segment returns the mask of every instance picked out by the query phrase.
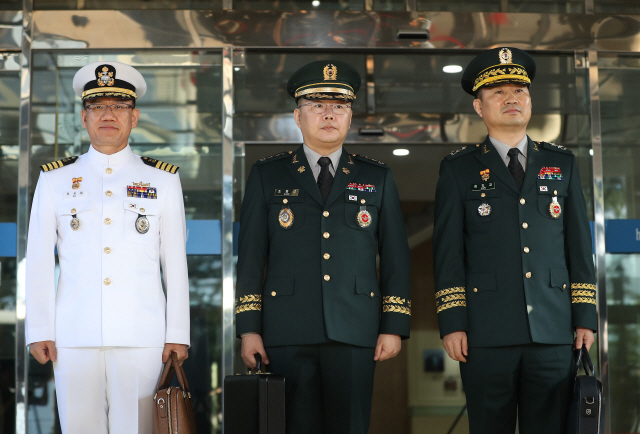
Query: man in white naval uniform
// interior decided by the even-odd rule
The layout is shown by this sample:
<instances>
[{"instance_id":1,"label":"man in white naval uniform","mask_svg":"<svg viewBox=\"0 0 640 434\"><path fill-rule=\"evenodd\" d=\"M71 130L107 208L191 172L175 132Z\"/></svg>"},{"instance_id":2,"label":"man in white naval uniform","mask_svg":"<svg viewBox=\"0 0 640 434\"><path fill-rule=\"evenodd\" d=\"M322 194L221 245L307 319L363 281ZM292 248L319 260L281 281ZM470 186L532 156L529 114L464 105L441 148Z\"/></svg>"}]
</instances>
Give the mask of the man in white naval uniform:
<instances>
[{"instance_id":1,"label":"man in white naval uniform","mask_svg":"<svg viewBox=\"0 0 640 434\"><path fill-rule=\"evenodd\" d=\"M186 232L182 189L176 166L133 154L128 142L131 129L136 127L140 114L134 102L146 92L146 81L135 68L116 62L96 62L82 68L75 74L73 88L83 101L82 122L91 140L91 147L86 154L43 165L33 200L27 247L26 316L26 340L32 354L40 363L53 362L61 427L65 434L151 434L153 398L163 363L175 351L181 362L188 357L189 335L189 294L186 255ZM60 275L56 292L54 278L56 245L60 267ZM162 277L166 291L166 300L163 292Z\"/></svg>"}]
</instances>

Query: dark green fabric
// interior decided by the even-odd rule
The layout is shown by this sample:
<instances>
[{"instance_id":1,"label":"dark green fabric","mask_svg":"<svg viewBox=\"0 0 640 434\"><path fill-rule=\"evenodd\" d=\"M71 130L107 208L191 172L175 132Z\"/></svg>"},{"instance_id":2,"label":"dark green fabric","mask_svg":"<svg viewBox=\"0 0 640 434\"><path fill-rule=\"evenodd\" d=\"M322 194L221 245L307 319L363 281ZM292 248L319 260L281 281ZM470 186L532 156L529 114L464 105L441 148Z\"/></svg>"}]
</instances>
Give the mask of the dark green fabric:
<instances>
[{"instance_id":1,"label":"dark green fabric","mask_svg":"<svg viewBox=\"0 0 640 434\"><path fill-rule=\"evenodd\" d=\"M532 344L528 345L493 348L470 348L466 363L459 363L466 396L470 430L470 434L514 434L517 417L520 434L566 434L566 419L572 391L574 362L572 345L547 345Z\"/></svg>"},{"instance_id":2,"label":"dark green fabric","mask_svg":"<svg viewBox=\"0 0 640 434\"><path fill-rule=\"evenodd\" d=\"M520 193L504 162L487 137L483 143L448 156L442 161L437 189L433 243L436 289L439 305L451 306L438 313L441 337L456 331L466 331L471 348L525 344L533 342L548 344L569 344L573 342L575 326L597 330L597 317L595 305L595 279L590 228L575 158L571 152L549 144L529 141L525 179ZM538 174L543 167L559 167L564 180L538 180ZM482 183L480 171L490 169L489 182L495 183L495 189L475 191L473 186ZM548 211L555 190L563 213L555 220ZM585 285L594 289L585 291L594 297L572 297L571 285ZM461 288L457 306L447 302L449 295L441 295L451 288ZM490 215L482 217L477 210L481 204L491 205ZM546 186L549 191L541 191L540 186Z\"/></svg>"},{"instance_id":3,"label":"dark green fabric","mask_svg":"<svg viewBox=\"0 0 640 434\"><path fill-rule=\"evenodd\" d=\"M272 373L285 377L286 393L287 434L366 434L369 428L375 364L373 358L375 349L328 343L319 345L272 347L266 348L270 363L269 368Z\"/></svg>"},{"instance_id":4,"label":"dark green fabric","mask_svg":"<svg viewBox=\"0 0 640 434\"><path fill-rule=\"evenodd\" d=\"M238 335L249 332L260 332L266 346L313 344L334 341L365 347L375 347L379 334L396 334L408 339L410 326L410 256L398 194L390 169L381 163L343 152L326 205L323 201L302 147L298 150L258 162L252 169L247 184L241 211L236 296L236 330ZM362 229L355 219L361 208L360 199L366 200L365 206L372 219L371 225ZM285 205L294 215L293 224L288 228L282 228L277 217ZM346 189L350 183L374 185L375 192L365 192ZM286 196L288 204L282 204L285 197L274 194L277 189L299 190L297 196ZM376 267L376 252L380 255L378 282ZM261 296L261 303L247 301ZM357 202L350 200L349 195L357 195ZM322 259L325 253L331 254L329 260ZM323 280L326 274L331 280Z\"/></svg>"}]
</instances>

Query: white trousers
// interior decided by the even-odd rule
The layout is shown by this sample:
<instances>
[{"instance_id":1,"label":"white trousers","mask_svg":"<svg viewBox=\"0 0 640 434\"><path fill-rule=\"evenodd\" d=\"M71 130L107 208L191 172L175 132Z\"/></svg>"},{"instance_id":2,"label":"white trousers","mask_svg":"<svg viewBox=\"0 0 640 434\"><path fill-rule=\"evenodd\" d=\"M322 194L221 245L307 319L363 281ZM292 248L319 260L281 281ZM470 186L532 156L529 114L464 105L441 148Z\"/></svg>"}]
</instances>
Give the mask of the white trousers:
<instances>
[{"instance_id":1,"label":"white trousers","mask_svg":"<svg viewBox=\"0 0 640 434\"><path fill-rule=\"evenodd\" d=\"M83 348L63 348L57 347L57 362L53 363L54 370L58 409L63 434L151 434L153 430L152 412L153 408L153 397L162 369L162 348L97 347Z\"/></svg>"}]
</instances>

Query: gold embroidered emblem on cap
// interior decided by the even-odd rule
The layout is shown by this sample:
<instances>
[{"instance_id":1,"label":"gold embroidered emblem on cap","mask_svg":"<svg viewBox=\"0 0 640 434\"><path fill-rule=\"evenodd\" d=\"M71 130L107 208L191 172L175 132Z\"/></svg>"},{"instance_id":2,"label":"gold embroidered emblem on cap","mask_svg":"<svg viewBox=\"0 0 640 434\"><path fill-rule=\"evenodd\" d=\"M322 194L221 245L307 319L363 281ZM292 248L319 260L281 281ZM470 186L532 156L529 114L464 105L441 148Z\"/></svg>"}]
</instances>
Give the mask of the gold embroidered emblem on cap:
<instances>
[{"instance_id":1,"label":"gold embroidered emblem on cap","mask_svg":"<svg viewBox=\"0 0 640 434\"><path fill-rule=\"evenodd\" d=\"M330 80L337 80L337 68L334 64L329 64L324 67L323 71L324 79L325 81Z\"/></svg>"},{"instance_id":2,"label":"gold embroidered emblem on cap","mask_svg":"<svg viewBox=\"0 0 640 434\"><path fill-rule=\"evenodd\" d=\"M113 72L109 72L108 67L104 66L102 69L102 72L99 72L97 78L97 84L100 86L113 86L115 82L115 80L113 77L114 73Z\"/></svg>"},{"instance_id":3,"label":"gold embroidered emblem on cap","mask_svg":"<svg viewBox=\"0 0 640 434\"><path fill-rule=\"evenodd\" d=\"M499 59L501 64L512 64L512 53L510 49L506 48L502 48L499 52Z\"/></svg>"}]
</instances>

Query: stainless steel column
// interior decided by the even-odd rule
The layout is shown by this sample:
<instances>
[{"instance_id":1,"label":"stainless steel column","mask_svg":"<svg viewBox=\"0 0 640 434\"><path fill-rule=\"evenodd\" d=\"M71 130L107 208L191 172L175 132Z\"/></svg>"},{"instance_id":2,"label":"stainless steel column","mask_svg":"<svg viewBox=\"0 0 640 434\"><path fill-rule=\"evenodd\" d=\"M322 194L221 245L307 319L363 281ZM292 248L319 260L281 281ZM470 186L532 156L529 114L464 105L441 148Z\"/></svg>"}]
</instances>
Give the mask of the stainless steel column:
<instances>
[{"instance_id":1,"label":"stainless steel column","mask_svg":"<svg viewBox=\"0 0 640 434\"><path fill-rule=\"evenodd\" d=\"M17 212L16 299L15 370L16 434L27 434L28 384L28 353L25 343L25 279L26 275L25 266L26 246L29 208L28 197L29 192L30 140L31 80L32 57L31 53L33 0L23 0L23 23L21 61L21 74L19 151L19 162Z\"/></svg>"},{"instance_id":2,"label":"stainless steel column","mask_svg":"<svg viewBox=\"0 0 640 434\"><path fill-rule=\"evenodd\" d=\"M234 289L235 280L234 276L235 270L233 256L233 165L235 153L233 139L233 114L234 110L233 91L233 47L227 45L223 48L222 59L222 192L222 339L222 378L233 373L234 342L235 338L234 327ZM224 389L223 391L223 404L224 402Z\"/></svg>"},{"instance_id":3,"label":"stainless steel column","mask_svg":"<svg viewBox=\"0 0 640 434\"><path fill-rule=\"evenodd\" d=\"M606 402L608 401L606 419L605 434L611 433L609 378L608 322L607 309L606 280L606 254L603 186L603 167L601 122L599 91L598 56L597 50L588 51L589 69L591 135L593 155L594 208L596 268L597 294L597 304L599 321L597 334L599 354L599 371Z\"/></svg>"}]
</instances>

